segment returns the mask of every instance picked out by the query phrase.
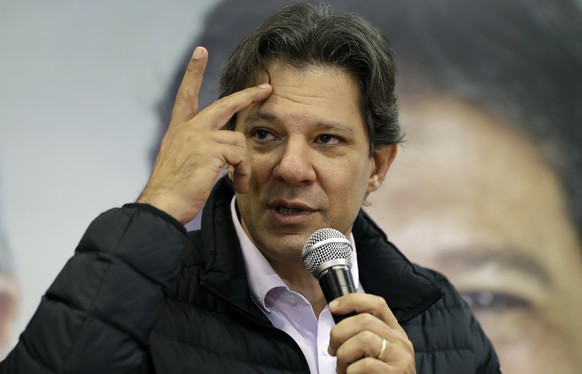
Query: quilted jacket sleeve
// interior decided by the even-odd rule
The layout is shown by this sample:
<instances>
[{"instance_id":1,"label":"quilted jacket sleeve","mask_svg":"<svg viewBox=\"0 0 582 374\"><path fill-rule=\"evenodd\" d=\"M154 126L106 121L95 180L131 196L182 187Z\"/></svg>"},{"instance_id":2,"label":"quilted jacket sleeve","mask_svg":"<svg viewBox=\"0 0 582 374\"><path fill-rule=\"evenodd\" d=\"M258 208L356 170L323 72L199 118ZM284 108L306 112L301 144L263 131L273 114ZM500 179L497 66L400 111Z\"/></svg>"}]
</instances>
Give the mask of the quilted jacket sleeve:
<instances>
[{"instance_id":1,"label":"quilted jacket sleeve","mask_svg":"<svg viewBox=\"0 0 582 374\"><path fill-rule=\"evenodd\" d=\"M104 213L94 220L83 237L74 255L67 263L43 298L35 314L20 337L19 343L0 365L0 373L119 373L148 372L147 338L163 305L166 293L179 271L181 254L186 238L184 228L170 217L150 206L137 204L131 204Z\"/></svg>"},{"instance_id":2,"label":"quilted jacket sleeve","mask_svg":"<svg viewBox=\"0 0 582 374\"><path fill-rule=\"evenodd\" d=\"M483 331L480 325L473 315L471 313L471 329L472 339L475 346L474 351L476 352L477 366L476 372L479 374L500 374L501 372L499 359L490 341Z\"/></svg>"}]
</instances>

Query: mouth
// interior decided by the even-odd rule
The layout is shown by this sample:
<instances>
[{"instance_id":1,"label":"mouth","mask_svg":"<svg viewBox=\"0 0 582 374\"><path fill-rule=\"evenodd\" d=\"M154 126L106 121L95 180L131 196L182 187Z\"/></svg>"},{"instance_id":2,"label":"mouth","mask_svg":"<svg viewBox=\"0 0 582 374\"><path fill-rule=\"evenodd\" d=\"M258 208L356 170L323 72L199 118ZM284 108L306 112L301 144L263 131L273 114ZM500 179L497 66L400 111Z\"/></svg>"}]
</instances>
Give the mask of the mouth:
<instances>
[{"instance_id":1,"label":"mouth","mask_svg":"<svg viewBox=\"0 0 582 374\"><path fill-rule=\"evenodd\" d=\"M278 213L284 215L291 215L298 214L304 211L303 209L291 208L283 206L280 205L280 206L275 207L274 210Z\"/></svg>"},{"instance_id":2,"label":"mouth","mask_svg":"<svg viewBox=\"0 0 582 374\"><path fill-rule=\"evenodd\" d=\"M271 202L269 206L275 217L279 220L289 223L293 222L297 223L305 218L315 211L315 209L305 204L297 202L292 202L278 199Z\"/></svg>"}]
</instances>

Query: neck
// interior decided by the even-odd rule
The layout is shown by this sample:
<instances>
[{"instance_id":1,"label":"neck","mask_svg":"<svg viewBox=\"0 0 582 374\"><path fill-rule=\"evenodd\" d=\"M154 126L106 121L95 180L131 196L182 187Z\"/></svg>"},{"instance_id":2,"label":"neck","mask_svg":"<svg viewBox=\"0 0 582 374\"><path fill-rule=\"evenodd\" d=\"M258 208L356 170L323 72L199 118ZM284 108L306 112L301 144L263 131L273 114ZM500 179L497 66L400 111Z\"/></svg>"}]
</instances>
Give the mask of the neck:
<instances>
[{"instance_id":1,"label":"neck","mask_svg":"<svg viewBox=\"0 0 582 374\"><path fill-rule=\"evenodd\" d=\"M269 261L274 270L278 274L289 289L302 295L307 299L312 306L314 313L317 318L326 305L326 301L318 281L302 266L298 267L289 266L289 264L279 264Z\"/></svg>"}]
</instances>

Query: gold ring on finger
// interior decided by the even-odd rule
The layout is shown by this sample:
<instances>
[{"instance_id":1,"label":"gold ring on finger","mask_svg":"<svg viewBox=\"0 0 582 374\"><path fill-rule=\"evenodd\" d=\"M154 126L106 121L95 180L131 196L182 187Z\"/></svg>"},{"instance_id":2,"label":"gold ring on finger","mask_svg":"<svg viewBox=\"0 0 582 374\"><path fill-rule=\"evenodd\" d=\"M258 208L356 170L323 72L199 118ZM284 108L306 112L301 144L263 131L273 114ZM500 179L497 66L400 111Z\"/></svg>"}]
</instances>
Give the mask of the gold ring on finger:
<instances>
[{"instance_id":1,"label":"gold ring on finger","mask_svg":"<svg viewBox=\"0 0 582 374\"><path fill-rule=\"evenodd\" d=\"M381 348L376 358L379 360L382 360L384 356L388 343L386 339L383 339Z\"/></svg>"}]
</instances>

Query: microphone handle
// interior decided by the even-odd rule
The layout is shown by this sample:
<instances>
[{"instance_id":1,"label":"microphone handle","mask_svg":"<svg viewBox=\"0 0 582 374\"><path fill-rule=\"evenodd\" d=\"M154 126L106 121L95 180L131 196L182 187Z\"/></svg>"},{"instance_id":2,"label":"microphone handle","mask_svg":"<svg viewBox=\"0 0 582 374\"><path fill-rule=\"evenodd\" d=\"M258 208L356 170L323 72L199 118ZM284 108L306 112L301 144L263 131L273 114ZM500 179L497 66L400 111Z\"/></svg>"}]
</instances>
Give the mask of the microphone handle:
<instances>
[{"instance_id":1,"label":"microphone handle","mask_svg":"<svg viewBox=\"0 0 582 374\"><path fill-rule=\"evenodd\" d=\"M334 265L322 271L318 277L321 288L328 303L341 296L351 293L355 293L356 290L350 268L346 265ZM334 320L336 324L348 317L355 315L357 313L353 312L349 314L339 315L332 314Z\"/></svg>"}]
</instances>

